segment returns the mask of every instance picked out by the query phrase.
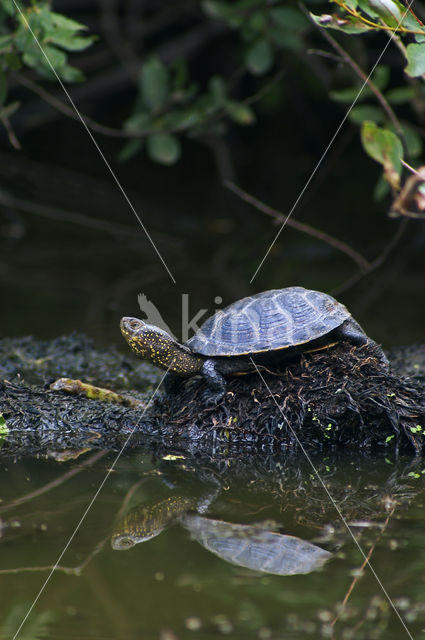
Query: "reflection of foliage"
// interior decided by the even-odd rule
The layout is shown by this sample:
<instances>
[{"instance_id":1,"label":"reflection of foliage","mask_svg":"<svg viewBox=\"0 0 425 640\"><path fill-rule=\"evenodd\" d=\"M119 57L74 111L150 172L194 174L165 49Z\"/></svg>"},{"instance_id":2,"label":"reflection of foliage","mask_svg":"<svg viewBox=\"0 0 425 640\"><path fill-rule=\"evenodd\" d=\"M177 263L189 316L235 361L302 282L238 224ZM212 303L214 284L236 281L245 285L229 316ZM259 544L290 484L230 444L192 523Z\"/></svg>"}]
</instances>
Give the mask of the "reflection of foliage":
<instances>
[{"instance_id":1,"label":"reflection of foliage","mask_svg":"<svg viewBox=\"0 0 425 640\"><path fill-rule=\"evenodd\" d=\"M19 633L19 640L37 640L40 638L51 637L51 631L48 627L56 620L56 616L51 610L47 610L40 613L31 615L25 623ZM13 638L27 613L30 607L30 603L21 603L13 606L11 610L6 616L0 627L0 639Z\"/></svg>"}]
</instances>

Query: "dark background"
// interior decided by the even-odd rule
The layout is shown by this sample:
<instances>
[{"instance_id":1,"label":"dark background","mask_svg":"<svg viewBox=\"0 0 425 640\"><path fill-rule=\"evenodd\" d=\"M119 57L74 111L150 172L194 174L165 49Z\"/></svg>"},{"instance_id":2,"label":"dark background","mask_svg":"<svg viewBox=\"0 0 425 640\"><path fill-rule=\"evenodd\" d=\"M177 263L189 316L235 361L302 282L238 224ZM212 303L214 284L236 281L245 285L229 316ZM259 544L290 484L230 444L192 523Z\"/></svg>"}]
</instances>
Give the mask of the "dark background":
<instances>
[{"instance_id":1,"label":"dark background","mask_svg":"<svg viewBox=\"0 0 425 640\"><path fill-rule=\"evenodd\" d=\"M118 326L121 315L138 315L137 293L145 293L177 335L181 333L181 293L189 294L191 315L202 308L215 309L214 298L221 295L224 305L253 292L295 285L331 292L347 305L368 333L386 346L422 341L425 316L423 255L425 242L424 222L413 220L384 264L356 282L357 267L349 258L317 239L286 226L251 285L250 281L278 229L271 219L239 199L224 186L222 177L230 177L240 186L285 214L290 210L344 116L346 108L329 100L328 91L341 69L334 63L304 51L297 55L284 51L274 72L283 71L271 93L255 105L257 123L249 128L229 123L223 138L183 141L182 160L169 168L153 163L143 152L124 164L117 160L124 141L93 133L175 279L174 284L118 188L82 124L58 113L32 92L12 83L12 95L22 103L11 121L23 149L13 150L4 132L0 143L0 191L20 201L22 206L0 204L0 283L2 295L1 331L3 335L35 335L46 339L74 330L86 332L101 344L122 342ZM398 229L401 220L387 217L388 200L374 201L373 193L382 169L363 153L356 126L346 122L292 216L346 242L370 260L379 256ZM134 83L110 43L114 41L105 28L105 12L111 11L125 34L126 7L135 4L145 20L156 18L175 3L110 3L63 0L54 3L55 9L88 25L100 38L92 48L70 59L88 75L85 83L68 87L79 109L99 122L118 128L129 114L136 94ZM213 73L231 74L237 55L238 40L236 32L221 27L216 34L197 40L186 52L192 74L201 85ZM197 3L180 3L173 20L142 40L134 55L141 62L147 53L168 48L209 26ZM236 85L237 96L254 94L265 80L246 76ZM367 40L367 54L372 60L384 43L379 37ZM39 82L66 103L66 98L56 82ZM310 34L310 44L327 48L316 32ZM397 60L394 52L388 54L397 85Z\"/></svg>"}]
</instances>

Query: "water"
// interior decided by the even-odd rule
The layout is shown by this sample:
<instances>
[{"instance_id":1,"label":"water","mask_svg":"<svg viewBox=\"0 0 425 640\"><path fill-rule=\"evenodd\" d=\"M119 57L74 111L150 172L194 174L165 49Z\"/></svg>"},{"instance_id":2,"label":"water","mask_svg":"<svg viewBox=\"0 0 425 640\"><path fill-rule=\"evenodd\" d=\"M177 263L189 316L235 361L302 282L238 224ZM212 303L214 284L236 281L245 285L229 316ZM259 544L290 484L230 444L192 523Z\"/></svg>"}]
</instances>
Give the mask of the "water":
<instances>
[{"instance_id":1,"label":"water","mask_svg":"<svg viewBox=\"0 0 425 640\"><path fill-rule=\"evenodd\" d=\"M304 457L213 460L156 458L138 451L120 457L52 575L51 570L71 538L117 455L87 452L74 461L60 462L50 459L1 461L2 563L0 577L1 609L0 638L12 638L41 588L46 585L18 638L71 638L99 640L152 638L162 640L194 638L288 638L300 640L324 637L397 639L408 636L368 567L356 583L344 610L339 607L363 558ZM373 546L371 564L414 638L424 638L425 617L423 481L419 462L336 455L313 459L329 491L365 553ZM192 539L190 527L182 521L169 522L156 536L125 551L113 550L110 539L122 514L135 507L150 508L167 498L185 495L203 512L199 518L248 525L259 522L258 532L272 528L283 536L291 535L330 552L330 558L321 569L298 575L274 575L231 564Z\"/></svg>"}]
</instances>

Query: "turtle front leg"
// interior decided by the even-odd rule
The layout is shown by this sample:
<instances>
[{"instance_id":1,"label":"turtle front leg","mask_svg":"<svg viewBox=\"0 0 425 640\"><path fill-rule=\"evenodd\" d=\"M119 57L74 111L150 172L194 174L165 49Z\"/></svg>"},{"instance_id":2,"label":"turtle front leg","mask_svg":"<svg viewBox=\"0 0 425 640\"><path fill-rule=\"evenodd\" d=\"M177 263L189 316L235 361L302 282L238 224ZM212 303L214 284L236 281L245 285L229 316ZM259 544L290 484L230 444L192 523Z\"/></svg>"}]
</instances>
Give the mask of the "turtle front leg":
<instances>
[{"instance_id":1,"label":"turtle front leg","mask_svg":"<svg viewBox=\"0 0 425 640\"><path fill-rule=\"evenodd\" d=\"M225 379L218 369L216 360L211 359L206 359L202 366L201 373L209 389L210 390L202 392L202 400L207 405L217 404L224 396L226 389L226 381Z\"/></svg>"},{"instance_id":2,"label":"turtle front leg","mask_svg":"<svg viewBox=\"0 0 425 640\"><path fill-rule=\"evenodd\" d=\"M388 370L389 366L389 362L382 349L377 343L367 336L361 327L353 318L349 318L340 326L340 338L347 340L357 346L369 345L383 367Z\"/></svg>"},{"instance_id":3,"label":"turtle front leg","mask_svg":"<svg viewBox=\"0 0 425 640\"><path fill-rule=\"evenodd\" d=\"M212 359L206 359L202 366L201 372L207 384L212 391L219 393L224 394L226 389L226 381L222 374L218 370L216 361Z\"/></svg>"}]
</instances>

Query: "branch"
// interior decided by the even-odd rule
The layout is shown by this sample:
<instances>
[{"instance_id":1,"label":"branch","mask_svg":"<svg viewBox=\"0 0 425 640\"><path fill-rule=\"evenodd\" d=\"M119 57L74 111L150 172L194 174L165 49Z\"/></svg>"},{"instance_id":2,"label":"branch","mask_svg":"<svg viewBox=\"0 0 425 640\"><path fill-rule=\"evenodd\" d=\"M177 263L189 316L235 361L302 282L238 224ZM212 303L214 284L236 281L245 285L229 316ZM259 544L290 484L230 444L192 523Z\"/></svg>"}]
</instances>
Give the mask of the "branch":
<instances>
[{"instance_id":1,"label":"branch","mask_svg":"<svg viewBox=\"0 0 425 640\"><path fill-rule=\"evenodd\" d=\"M359 266L361 273L367 273L371 265L365 258L346 243L316 228L286 216L279 211L267 205L239 187L235 183L228 181L224 181L225 186L243 200L277 221L285 224L301 232L311 236L324 242L336 249L344 253L349 257Z\"/></svg>"},{"instance_id":2,"label":"branch","mask_svg":"<svg viewBox=\"0 0 425 640\"><path fill-rule=\"evenodd\" d=\"M66 482L76 475L84 470L88 466L90 466L106 455L107 451L100 451L89 458L81 462L79 466L73 468L69 471L43 486L10 502L0 507L0 512L2 513L27 502L50 491Z\"/></svg>"},{"instance_id":3,"label":"branch","mask_svg":"<svg viewBox=\"0 0 425 640\"><path fill-rule=\"evenodd\" d=\"M23 212L33 214L58 221L67 222L117 235L134 236L135 228L129 225L116 224L101 219L89 217L82 214L70 212L16 198L5 192L0 189L0 204L6 207L11 207Z\"/></svg>"},{"instance_id":4,"label":"branch","mask_svg":"<svg viewBox=\"0 0 425 640\"><path fill-rule=\"evenodd\" d=\"M2 123L5 128L10 143L15 149L19 151L22 148L20 143L14 131L10 122L9 118L5 117L1 118Z\"/></svg>"},{"instance_id":5,"label":"branch","mask_svg":"<svg viewBox=\"0 0 425 640\"><path fill-rule=\"evenodd\" d=\"M398 118L390 105L384 96L372 81L354 60L332 36L328 33L326 29L322 29L315 23L314 23L324 37L338 53L351 67L356 74L369 88L373 93L387 114L399 136L401 137L405 146L404 134Z\"/></svg>"},{"instance_id":6,"label":"branch","mask_svg":"<svg viewBox=\"0 0 425 640\"><path fill-rule=\"evenodd\" d=\"M397 505L395 503L392 508L385 521L377 538L370 548L368 553L361 566L357 574L353 579L347 592L342 603L341 610L335 617L331 623L332 628L337 621L341 612L344 609L353 590L364 570L366 566L369 562L371 557L372 556L377 544L380 540L385 531L394 512Z\"/></svg>"},{"instance_id":7,"label":"branch","mask_svg":"<svg viewBox=\"0 0 425 640\"><path fill-rule=\"evenodd\" d=\"M368 275L381 266L387 260L389 256L400 241L405 232L409 220L405 217L401 222L396 231L383 250L369 265L367 271L363 272L358 271L341 285L332 290L330 294L337 296L346 291L359 282L364 277Z\"/></svg>"}]
</instances>

